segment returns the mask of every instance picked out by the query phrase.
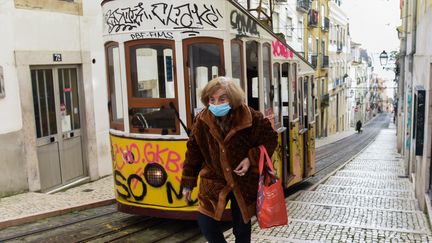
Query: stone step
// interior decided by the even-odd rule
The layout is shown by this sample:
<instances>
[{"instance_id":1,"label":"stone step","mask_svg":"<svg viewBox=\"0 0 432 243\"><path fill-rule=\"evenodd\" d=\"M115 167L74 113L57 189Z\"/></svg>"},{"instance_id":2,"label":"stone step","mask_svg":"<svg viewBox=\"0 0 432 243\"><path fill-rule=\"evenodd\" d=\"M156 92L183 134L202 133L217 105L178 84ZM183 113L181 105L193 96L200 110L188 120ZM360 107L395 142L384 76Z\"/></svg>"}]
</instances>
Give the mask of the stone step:
<instances>
[{"instance_id":1,"label":"stone step","mask_svg":"<svg viewBox=\"0 0 432 243\"><path fill-rule=\"evenodd\" d=\"M251 242L276 243L289 243L343 242L432 242L432 238L431 234L396 231L370 227L359 227L347 225L327 224L327 223L304 221L299 221L291 219L288 226L284 226L267 229L260 229L257 223L252 226L252 237ZM226 233L228 242L234 242L235 238L231 231Z\"/></svg>"},{"instance_id":2,"label":"stone step","mask_svg":"<svg viewBox=\"0 0 432 243\"><path fill-rule=\"evenodd\" d=\"M349 186L356 187L373 188L377 189L396 190L412 190L412 185L408 179L402 180L380 180L365 178L352 178L332 176L323 184L342 186Z\"/></svg>"},{"instance_id":3,"label":"stone step","mask_svg":"<svg viewBox=\"0 0 432 243\"><path fill-rule=\"evenodd\" d=\"M305 191L295 198L295 202L303 202L316 204L320 205L341 206L353 207L370 208L386 210L409 211L417 211L417 202L415 199L411 199L388 197L368 195L352 195L348 194L334 193L314 191Z\"/></svg>"},{"instance_id":4,"label":"stone step","mask_svg":"<svg viewBox=\"0 0 432 243\"><path fill-rule=\"evenodd\" d=\"M366 171L346 170L339 170L335 175L335 176L342 177L363 178L367 178L381 180L407 180L404 177L393 173L385 172L376 172Z\"/></svg>"},{"instance_id":5,"label":"stone step","mask_svg":"<svg viewBox=\"0 0 432 243\"><path fill-rule=\"evenodd\" d=\"M315 191L323 192L336 193L350 194L355 195L364 195L379 196L399 198L414 199L415 199L414 193L411 191L391 190L387 190L371 188L358 187L342 186L328 185L322 184L317 187Z\"/></svg>"},{"instance_id":6,"label":"stone step","mask_svg":"<svg viewBox=\"0 0 432 243\"><path fill-rule=\"evenodd\" d=\"M336 225L342 225L354 227L362 227L372 229L390 230L393 231L427 234L431 233L428 227L428 222L425 215L420 211L399 211L385 210L370 208L349 207L337 206L320 205L303 202L293 201L288 201L288 213L290 222L297 221L317 222L322 223Z\"/></svg>"},{"instance_id":7,"label":"stone step","mask_svg":"<svg viewBox=\"0 0 432 243\"><path fill-rule=\"evenodd\" d=\"M390 166L378 164L373 164L366 166L362 164L355 163L351 164L352 163L345 165L344 169L348 170L365 171L373 171L371 172L377 171L389 173L393 173L399 175L403 175L406 173L405 172L404 168L400 167Z\"/></svg>"}]
</instances>

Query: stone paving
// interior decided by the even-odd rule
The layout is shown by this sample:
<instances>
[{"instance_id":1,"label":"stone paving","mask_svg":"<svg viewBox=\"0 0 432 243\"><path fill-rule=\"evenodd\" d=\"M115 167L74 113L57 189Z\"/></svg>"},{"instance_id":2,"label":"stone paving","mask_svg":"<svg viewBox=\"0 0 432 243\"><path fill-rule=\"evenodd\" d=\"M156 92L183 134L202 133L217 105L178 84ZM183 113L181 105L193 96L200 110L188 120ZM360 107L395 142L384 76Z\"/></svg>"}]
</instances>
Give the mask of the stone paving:
<instances>
[{"instance_id":1,"label":"stone paving","mask_svg":"<svg viewBox=\"0 0 432 243\"><path fill-rule=\"evenodd\" d=\"M395 132L394 128L382 130L374 142L344 166L312 191L304 191L295 197L287 201L287 205L290 225L261 230L255 220L252 227L252 242L340 242L432 242L432 235L426 214L419 210L417 201L414 196L412 184L405 175L403 160L395 148ZM225 234L228 242L234 242L234 237L230 229Z\"/></svg>"},{"instance_id":2,"label":"stone paving","mask_svg":"<svg viewBox=\"0 0 432 243\"><path fill-rule=\"evenodd\" d=\"M27 218L31 221L31 217L44 218L40 216L64 212L66 212L70 209L77 209L79 206L114 200L113 180L113 176L107 176L96 181L84 184L80 186L69 189L65 191L52 194L30 192L3 198L0 198L0 228L5 226L14 225L16 221L21 221Z\"/></svg>"}]
</instances>

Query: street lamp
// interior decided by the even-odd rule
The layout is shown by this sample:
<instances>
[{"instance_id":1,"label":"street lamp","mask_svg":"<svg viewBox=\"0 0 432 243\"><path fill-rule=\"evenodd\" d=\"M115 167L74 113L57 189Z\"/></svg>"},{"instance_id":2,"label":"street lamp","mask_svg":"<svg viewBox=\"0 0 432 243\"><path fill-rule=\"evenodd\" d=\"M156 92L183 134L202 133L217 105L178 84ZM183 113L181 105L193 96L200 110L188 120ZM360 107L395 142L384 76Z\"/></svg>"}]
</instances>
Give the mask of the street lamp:
<instances>
[{"instance_id":1,"label":"street lamp","mask_svg":"<svg viewBox=\"0 0 432 243\"><path fill-rule=\"evenodd\" d=\"M388 61L388 55L384 49L383 53L382 51L379 57L381 66L386 66Z\"/></svg>"}]
</instances>

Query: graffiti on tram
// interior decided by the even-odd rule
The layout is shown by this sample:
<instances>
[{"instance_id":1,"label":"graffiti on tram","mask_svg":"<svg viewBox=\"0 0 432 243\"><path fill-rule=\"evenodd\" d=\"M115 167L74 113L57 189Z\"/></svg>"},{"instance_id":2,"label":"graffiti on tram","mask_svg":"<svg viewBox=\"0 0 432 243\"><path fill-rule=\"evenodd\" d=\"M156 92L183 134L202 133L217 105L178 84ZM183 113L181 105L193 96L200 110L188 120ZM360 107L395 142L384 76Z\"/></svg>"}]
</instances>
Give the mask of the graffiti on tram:
<instances>
[{"instance_id":1,"label":"graffiti on tram","mask_svg":"<svg viewBox=\"0 0 432 243\"><path fill-rule=\"evenodd\" d=\"M186 205L182 199L181 187L180 183L186 145L186 141L161 141L135 140L123 139L118 137L112 136L112 153L114 173L114 181L117 195L125 200L138 203L146 203L147 200L153 204L169 207L176 207Z\"/></svg>"},{"instance_id":2,"label":"graffiti on tram","mask_svg":"<svg viewBox=\"0 0 432 243\"><path fill-rule=\"evenodd\" d=\"M215 29L220 27L224 23L219 23L223 17L223 15L215 3L209 4L188 3L179 5L170 4L159 2L144 1L146 2L138 2L136 6L130 7L124 6L110 9L104 14L105 18L106 26L108 26L108 33L130 31L136 29L154 29L163 28L184 29L189 31L198 30L206 28L210 28Z\"/></svg>"}]
</instances>

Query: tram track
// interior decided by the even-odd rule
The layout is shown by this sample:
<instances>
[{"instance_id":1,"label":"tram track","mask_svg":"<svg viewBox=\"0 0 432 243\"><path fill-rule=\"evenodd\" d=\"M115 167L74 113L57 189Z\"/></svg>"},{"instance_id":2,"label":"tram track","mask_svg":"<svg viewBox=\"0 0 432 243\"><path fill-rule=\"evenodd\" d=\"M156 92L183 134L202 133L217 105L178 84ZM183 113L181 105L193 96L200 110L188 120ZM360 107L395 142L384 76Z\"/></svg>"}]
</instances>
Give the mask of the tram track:
<instances>
[{"instance_id":1,"label":"tram track","mask_svg":"<svg viewBox=\"0 0 432 243\"><path fill-rule=\"evenodd\" d=\"M367 124L364 128L362 133L358 134L356 133L335 142L322 146L316 150L316 175L307 179L304 181L314 184L326 175L330 173L357 154L371 142L375 139L381 129L388 127L390 120L390 116L386 114L380 114L380 115Z\"/></svg>"}]
</instances>

